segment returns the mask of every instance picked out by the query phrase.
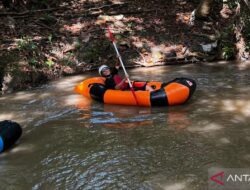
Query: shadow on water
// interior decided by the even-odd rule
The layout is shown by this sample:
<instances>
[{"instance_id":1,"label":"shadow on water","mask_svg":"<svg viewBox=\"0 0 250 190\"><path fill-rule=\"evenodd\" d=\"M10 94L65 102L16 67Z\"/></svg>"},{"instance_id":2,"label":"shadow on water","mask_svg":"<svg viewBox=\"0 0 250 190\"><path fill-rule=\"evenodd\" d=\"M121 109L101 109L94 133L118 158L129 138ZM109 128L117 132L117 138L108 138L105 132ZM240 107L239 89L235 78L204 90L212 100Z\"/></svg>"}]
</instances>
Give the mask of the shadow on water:
<instances>
[{"instance_id":1,"label":"shadow on water","mask_svg":"<svg viewBox=\"0 0 250 190\"><path fill-rule=\"evenodd\" d=\"M10 190L18 186L22 189L95 189L107 188L142 189L207 189L207 169L213 166L238 168L239 167L249 167L250 155L248 147L250 143L249 117L250 99L248 95L249 90L250 77L248 68L240 69L233 65L214 64L210 65L191 65L141 69L134 69L129 71L134 80L142 79L151 80L167 81L180 76L194 78L198 84L197 90L192 98L187 104L168 108L153 108L105 105L87 99L72 92L74 85L84 79L94 75L84 76L78 76L61 79L43 87L0 97L0 118L18 120L24 127L24 134L17 146L0 156L0 186Z\"/></svg>"}]
</instances>

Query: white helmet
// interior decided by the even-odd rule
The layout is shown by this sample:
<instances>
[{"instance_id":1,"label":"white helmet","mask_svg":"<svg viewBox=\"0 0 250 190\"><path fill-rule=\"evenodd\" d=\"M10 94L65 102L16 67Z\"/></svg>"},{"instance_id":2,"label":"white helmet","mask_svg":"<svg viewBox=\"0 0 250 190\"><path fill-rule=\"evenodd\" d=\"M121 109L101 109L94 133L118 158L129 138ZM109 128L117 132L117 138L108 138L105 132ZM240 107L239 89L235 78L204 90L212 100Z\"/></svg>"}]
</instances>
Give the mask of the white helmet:
<instances>
[{"instance_id":1,"label":"white helmet","mask_svg":"<svg viewBox=\"0 0 250 190\"><path fill-rule=\"evenodd\" d=\"M102 74L103 70L108 69L109 69L109 66L105 65L103 65L99 67L98 71L101 76L102 76Z\"/></svg>"}]
</instances>

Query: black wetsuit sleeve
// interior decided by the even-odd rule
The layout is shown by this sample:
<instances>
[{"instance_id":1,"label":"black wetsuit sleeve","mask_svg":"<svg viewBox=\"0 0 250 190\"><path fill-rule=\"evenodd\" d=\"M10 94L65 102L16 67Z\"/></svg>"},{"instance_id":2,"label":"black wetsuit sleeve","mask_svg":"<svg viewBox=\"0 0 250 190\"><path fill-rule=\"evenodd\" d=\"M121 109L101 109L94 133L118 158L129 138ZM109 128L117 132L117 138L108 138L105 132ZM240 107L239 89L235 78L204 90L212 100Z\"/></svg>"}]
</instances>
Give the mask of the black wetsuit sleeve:
<instances>
[{"instance_id":1,"label":"black wetsuit sleeve","mask_svg":"<svg viewBox=\"0 0 250 190\"><path fill-rule=\"evenodd\" d=\"M117 74L118 74L118 69L114 67L112 68L111 69L111 75L113 76Z\"/></svg>"},{"instance_id":2,"label":"black wetsuit sleeve","mask_svg":"<svg viewBox=\"0 0 250 190\"><path fill-rule=\"evenodd\" d=\"M116 86L114 79L113 81L113 77L109 78L108 77L105 81L105 85L107 89L115 89L115 85Z\"/></svg>"},{"instance_id":3,"label":"black wetsuit sleeve","mask_svg":"<svg viewBox=\"0 0 250 190\"><path fill-rule=\"evenodd\" d=\"M111 67L111 77L107 78L106 77L105 84L106 88L109 89L115 89L116 84L113 77L118 74L118 68L117 70L114 66L112 69Z\"/></svg>"}]
</instances>

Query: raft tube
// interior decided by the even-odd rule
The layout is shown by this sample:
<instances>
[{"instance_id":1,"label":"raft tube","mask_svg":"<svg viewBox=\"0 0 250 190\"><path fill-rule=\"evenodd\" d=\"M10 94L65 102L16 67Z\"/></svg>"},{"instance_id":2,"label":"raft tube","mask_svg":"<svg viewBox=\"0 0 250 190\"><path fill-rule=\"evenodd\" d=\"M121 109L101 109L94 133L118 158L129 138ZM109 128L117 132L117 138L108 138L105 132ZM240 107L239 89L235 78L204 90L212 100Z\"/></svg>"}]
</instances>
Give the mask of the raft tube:
<instances>
[{"instance_id":1,"label":"raft tube","mask_svg":"<svg viewBox=\"0 0 250 190\"><path fill-rule=\"evenodd\" d=\"M196 88L196 84L194 80L186 78L177 78L173 80L166 83L163 82L134 82L134 86L141 86L142 84L150 85L155 91L143 91L141 90L135 91L136 101L132 91L127 91L107 89L104 84L105 84L105 78L101 77L96 77L94 78L90 78L83 81L74 88L75 92L81 94L86 97L108 104L132 105L141 106L170 106L182 104L186 102L190 99L194 92Z\"/></svg>"},{"instance_id":2,"label":"raft tube","mask_svg":"<svg viewBox=\"0 0 250 190\"><path fill-rule=\"evenodd\" d=\"M5 120L0 122L0 153L11 147L11 146L15 144L15 143L20 137L22 133L22 129L20 125L18 123L11 121Z\"/></svg>"}]
</instances>

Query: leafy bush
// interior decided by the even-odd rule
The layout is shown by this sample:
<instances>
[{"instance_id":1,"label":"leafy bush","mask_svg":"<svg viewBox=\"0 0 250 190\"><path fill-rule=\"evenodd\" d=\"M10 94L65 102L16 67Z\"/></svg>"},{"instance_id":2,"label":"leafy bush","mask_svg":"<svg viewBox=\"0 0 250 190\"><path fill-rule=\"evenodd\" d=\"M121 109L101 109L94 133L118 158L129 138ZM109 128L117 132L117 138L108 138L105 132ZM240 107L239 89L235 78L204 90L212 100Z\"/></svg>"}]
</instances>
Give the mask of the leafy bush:
<instances>
[{"instance_id":1,"label":"leafy bush","mask_svg":"<svg viewBox=\"0 0 250 190\"><path fill-rule=\"evenodd\" d=\"M20 51L30 50L32 51L36 49L37 49L37 45L33 42L31 37L29 36L25 36L27 37L23 37L18 41L17 42L17 46Z\"/></svg>"},{"instance_id":2,"label":"leafy bush","mask_svg":"<svg viewBox=\"0 0 250 190\"><path fill-rule=\"evenodd\" d=\"M45 62L48 67L52 67L54 64L54 62L50 59L49 59Z\"/></svg>"},{"instance_id":3,"label":"leafy bush","mask_svg":"<svg viewBox=\"0 0 250 190\"><path fill-rule=\"evenodd\" d=\"M224 59L227 60L233 59L235 56L235 52L234 47L225 47L223 48L222 49L222 54Z\"/></svg>"}]
</instances>

